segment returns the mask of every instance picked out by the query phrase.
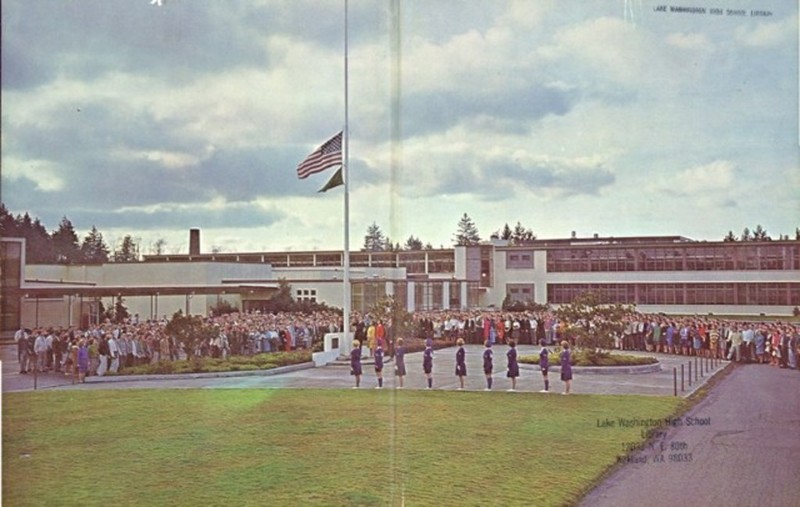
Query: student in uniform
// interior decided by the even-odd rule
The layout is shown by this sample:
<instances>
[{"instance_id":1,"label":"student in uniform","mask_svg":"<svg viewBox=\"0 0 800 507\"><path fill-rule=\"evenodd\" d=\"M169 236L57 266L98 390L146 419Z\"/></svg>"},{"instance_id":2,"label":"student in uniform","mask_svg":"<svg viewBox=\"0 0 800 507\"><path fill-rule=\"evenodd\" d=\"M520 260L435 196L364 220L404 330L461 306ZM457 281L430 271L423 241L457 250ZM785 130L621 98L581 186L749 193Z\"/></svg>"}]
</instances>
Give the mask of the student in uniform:
<instances>
[{"instance_id":1,"label":"student in uniform","mask_svg":"<svg viewBox=\"0 0 800 507\"><path fill-rule=\"evenodd\" d=\"M432 385L433 381L432 376L433 358L433 354L432 343L426 342L426 347L424 351L423 360L423 370L426 376L427 380L427 389L432 389Z\"/></svg>"},{"instance_id":2,"label":"student in uniform","mask_svg":"<svg viewBox=\"0 0 800 507\"><path fill-rule=\"evenodd\" d=\"M359 388L360 384L360 379L362 374L361 355L360 343L358 340L354 340L352 345L352 349L350 354L351 368L351 375L355 376L356 384L353 388Z\"/></svg>"},{"instance_id":3,"label":"student in uniform","mask_svg":"<svg viewBox=\"0 0 800 507\"><path fill-rule=\"evenodd\" d=\"M455 342L459 348L456 354L456 362L455 375L459 377L460 386L457 390L463 390L465 383L464 377L465 378L467 374L465 358L464 341L461 337Z\"/></svg>"},{"instance_id":4,"label":"student in uniform","mask_svg":"<svg viewBox=\"0 0 800 507\"><path fill-rule=\"evenodd\" d=\"M517 359L516 341L513 338L508 340L509 349L507 353L507 377L511 379L511 389L508 390L512 392L516 390L516 381L519 376L519 367Z\"/></svg>"},{"instance_id":5,"label":"student in uniform","mask_svg":"<svg viewBox=\"0 0 800 507\"><path fill-rule=\"evenodd\" d=\"M397 376L399 382L398 389L403 389L403 380L406 373L405 361L404 360L405 348L403 344L403 338L398 338L396 342L394 351L395 361L395 376Z\"/></svg>"},{"instance_id":6,"label":"student in uniform","mask_svg":"<svg viewBox=\"0 0 800 507\"><path fill-rule=\"evenodd\" d=\"M383 338L377 338L374 353L374 365L378 384L375 389L382 389L383 385L383 377L382 375L384 354L383 349Z\"/></svg>"},{"instance_id":7,"label":"student in uniform","mask_svg":"<svg viewBox=\"0 0 800 507\"><path fill-rule=\"evenodd\" d=\"M570 345L568 341L564 340L561 344L563 349L560 355L561 376L561 380L565 382L565 392L562 394L568 395L571 391L572 369L571 362Z\"/></svg>"},{"instance_id":8,"label":"student in uniform","mask_svg":"<svg viewBox=\"0 0 800 507\"><path fill-rule=\"evenodd\" d=\"M549 391L549 381L548 377L549 361L549 354L551 352L547 349L546 344L544 340L540 340L540 344L541 348L539 355L539 363L544 383L544 389L539 392L548 393Z\"/></svg>"},{"instance_id":9,"label":"student in uniform","mask_svg":"<svg viewBox=\"0 0 800 507\"><path fill-rule=\"evenodd\" d=\"M492 386L493 355L493 352L491 348L491 339L484 341L485 349L483 355L483 367L486 378L487 386L485 390L491 390Z\"/></svg>"}]
</instances>

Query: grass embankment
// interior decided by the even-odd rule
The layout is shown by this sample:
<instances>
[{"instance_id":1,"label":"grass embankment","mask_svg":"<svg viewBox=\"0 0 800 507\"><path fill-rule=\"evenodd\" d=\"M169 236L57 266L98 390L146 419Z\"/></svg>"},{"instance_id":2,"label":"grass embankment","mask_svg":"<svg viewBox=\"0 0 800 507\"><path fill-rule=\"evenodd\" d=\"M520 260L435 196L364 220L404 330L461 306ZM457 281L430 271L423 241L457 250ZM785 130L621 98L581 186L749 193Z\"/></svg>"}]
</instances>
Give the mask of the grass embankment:
<instances>
[{"instance_id":1,"label":"grass embankment","mask_svg":"<svg viewBox=\"0 0 800 507\"><path fill-rule=\"evenodd\" d=\"M667 397L526 395L519 393L317 390L202 390L60 391L5 394L3 418L3 493L7 505L476 505L561 505L576 501L624 451L623 444L642 441L641 428L599 428L597 422L606 418L662 418L682 407L681 399Z\"/></svg>"},{"instance_id":2,"label":"grass embankment","mask_svg":"<svg viewBox=\"0 0 800 507\"><path fill-rule=\"evenodd\" d=\"M170 374L191 373L206 373L236 371L266 370L288 365L304 363L312 360L311 350L299 350L298 351L265 353L248 356L232 356L225 359L205 357L174 361L164 360L156 362L122 369L116 375Z\"/></svg>"},{"instance_id":3,"label":"grass embankment","mask_svg":"<svg viewBox=\"0 0 800 507\"><path fill-rule=\"evenodd\" d=\"M653 364L658 362L657 358L650 356L636 356L607 353L598 353L583 349L578 349L573 351L571 358L572 365L581 367L586 366L629 366ZM539 364L539 356L538 355L530 355L520 356L519 362L527 364ZM551 353L550 358L551 364L558 364L558 349L555 353Z\"/></svg>"}]
</instances>

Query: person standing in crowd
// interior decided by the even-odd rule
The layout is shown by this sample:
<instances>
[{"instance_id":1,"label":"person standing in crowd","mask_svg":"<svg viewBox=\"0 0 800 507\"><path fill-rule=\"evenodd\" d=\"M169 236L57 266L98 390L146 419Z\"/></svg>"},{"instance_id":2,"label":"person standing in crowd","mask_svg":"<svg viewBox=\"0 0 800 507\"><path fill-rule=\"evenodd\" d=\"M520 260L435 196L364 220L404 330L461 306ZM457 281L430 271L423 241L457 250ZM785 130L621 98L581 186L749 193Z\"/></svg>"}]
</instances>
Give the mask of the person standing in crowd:
<instances>
[{"instance_id":1,"label":"person standing in crowd","mask_svg":"<svg viewBox=\"0 0 800 507\"><path fill-rule=\"evenodd\" d=\"M464 342L463 338L458 338L456 342L458 349L456 355L456 362L455 375L458 376L460 385L458 390L463 390L465 385L465 378L467 374L465 355Z\"/></svg>"},{"instance_id":2,"label":"person standing in crowd","mask_svg":"<svg viewBox=\"0 0 800 507\"><path fill-rule=\"evenodd\" d=\"M567 395L571 393L572 369L571 360L570 345L568 341L564 340L561 343L563 351L560 354L561 379L565 384L565 391L563 394Z\"/></svg>"},{"instance_id":3,"label":"person standing in crowd","mask_svg":"<svg viewBox=\"0 0 800 507\"><path fill-rule=\"evenodd\" d=\"M119 369L119 358L120 356L119 349L116 337L117 330L115 329L109 336L108 342L110 363L109 371L113 373L117 373Z\"/></svg>"},{"instance_id":4,"label":"person standing in crowd","mask_svg":"<svg viewBox=\"0 0 800 507\"><path fill-rule=\"evenodd\" d=\"M491 340L486 340L484 344L485 348L483 355L483 367L484 373L486 378L487 386L485 390L489 391L492 387L493 357L493 352L491 346Z\"/></svg>"},{"instance_id":5,"label":"person standing in crowd","mask_svg":"<svg viewBox=\"0 0 800 507\"><path fill-rule=\"evenodd\" d=\"M549 391L549 381L548 377L549 361L549 351L546 346L545 340L543 338L540 342L541 349L539 355L539 363L541 372L543 377L544 385L544 389L539 392L548 393Z\"/></svg>"},{"instance_id":6,"label":"person standing in crowd","mask_svg":"<svg viewBox=\"0 0 800 507\"><path fill-rule=\"evenodd\" d=\"M516 390L516 381L519 376L519 367L517 359L516 341L513 338L508 340L509 349L507 353L507 377L511 379L511 388L508 390L512 392Z\"/></svg>"},{"instance_id":7,"label":"person standing in crowd","mask_svg":"<svg viewBox=\"0 0 800 507\"><path fill-rule=\"evenodd\" d=\"M20 374L28 374L28 332L22 327L17 331L15 333L14 338L17 345L18 360L20 365Z\"/></svg>"},{"instance_id":8,"label":"person standing in crowd","mask_svg":"<svg viewBox=\"0 0 800 507\"><path fill-rule=\"evenodd\" d=\"M397 388L402 389L403 387L404 376L406 375L406 369L404 357L405 353L405 348L403 344L403 338L401 337L397 339L396 345L394 350L395 364L395 375L398 379L399 384Z\"/></svg>"},{"instance_id":9,"label":"person standing in crowd","mask_svg":"<svg viewBox=\"0 0 800 507\"><path fill-rule=\"evenodd\" d=\"M76 360L78 372L78 381L81 383L85 382L85 378L89 367L89 359L90 361L89 349L85 339L80 339L77 346L77 356Z\"/></svg>"},{"instance_id":10,"label":"person standing in crowd","mask_svg":"<svg viewBox=\"0 0 800 507\"><path fill-rule=\"evenodd\" d=\"M109 347L108 342L105 335L101 334L99 338L98 349L98 354L99 362L98 367L96 372L98 376L104 376L106 372L108 367Z\"/></svg>"},{"instance_id":11,"label":"person standing in crowd","mask_svg":"<svg viewBox=\"0 0 800 507\"><path fill-rule=\"evenodd\" d=\"M384 363L383 339L379 337L376 341L374 356L374 366L376 374L378 385L375 387L378 389L382 389L383 385L383 377L382 375Z\"/></svg>"},{"instance_id":12,"label":"person standing in crowd","mask_svg":"<svg viewBox=\"0 0 800 507\"><path fill-rule=\"evenodd\" d=\"M375 322L371 322L367 329L367 343L370 357L374 356L374 352L376 343L376 327L374 323Z\"/></svg>"},{"instance_id":13,"label":"person standing in crowd","mask_svg":"<svg viewBox=\"0 0 800 507\"><path fill-rule=\"evenodd\" d=\"M351 369L351 373L355 378L355 384L354 388L360 388L360 380L362 373L361 356L360 343L358 340L354 340L352 344L352 349L350 355Z\"/></svg>"},{"instance_id":14,"label":"person standing in crowd","mask_svg":"<svg viewBox=\"0 0 800 507\"><path fill-rule=\"evenodd\" d=\"M427 389L432 389L433 383L432 373L433 363L433 353L432 342L430 339L426 341L426 347L424 351L423 358L423 370L426 376L427 382Z\"/></svg>"},{"instance_id":15,"label":"person standing in crowd","mask_svg":"<svg viewBox=\"0 0 800 507\"><path fill-rule=\"evenodd\" d=\"M739 325L734 325L730 331L727 339L730 343L730 347L727 359L732 361L735 355L735 362L741 362L741 351L740 351L743 340L742 333Z\"/></svg>"}]
</instances>

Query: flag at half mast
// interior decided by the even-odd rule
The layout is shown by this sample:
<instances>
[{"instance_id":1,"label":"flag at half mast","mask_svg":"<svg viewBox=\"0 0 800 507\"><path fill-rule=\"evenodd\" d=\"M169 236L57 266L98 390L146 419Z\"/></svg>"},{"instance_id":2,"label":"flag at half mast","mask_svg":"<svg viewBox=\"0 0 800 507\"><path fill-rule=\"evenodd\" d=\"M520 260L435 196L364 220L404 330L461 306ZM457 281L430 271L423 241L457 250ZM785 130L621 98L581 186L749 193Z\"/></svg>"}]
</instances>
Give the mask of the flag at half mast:
<instances>
[{"instance_id":1,"label":"flag at half mast","mask_svg":"<svg viewBox=\"0 0 800 507\"><path fill-rule=\"evenodd\" d=\"M335 166L342 165L342 136L344 134L340 131L309 155L298 165L297 169L298 179L304 179L310 175L318 173Z\"/></svg>"}]
</instances>

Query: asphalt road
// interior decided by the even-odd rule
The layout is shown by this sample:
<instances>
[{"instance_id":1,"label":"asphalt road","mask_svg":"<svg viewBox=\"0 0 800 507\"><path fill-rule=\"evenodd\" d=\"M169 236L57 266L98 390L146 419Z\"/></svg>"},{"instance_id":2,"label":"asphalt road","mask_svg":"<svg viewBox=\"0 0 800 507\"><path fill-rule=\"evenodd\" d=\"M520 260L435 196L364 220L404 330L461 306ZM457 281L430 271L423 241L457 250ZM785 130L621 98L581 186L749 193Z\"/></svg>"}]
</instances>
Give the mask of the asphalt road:
<instances>
[{"instance_id":1,"label":"asphalt road","mask_svg":"<svg viewBox=\"0 0 800 507\"><path fill-rule=\"evenodd\" d=\"M670 426L663 435L654 439L653 447L634 454L635 459L647 459L641 463L625 462L579 504L586 507L639 505L658 506L692 505L703 506L719 505L724 506L793 507L800 506L800 372L761 365L739 365L675 426Z\"/></svg>"}]
</instances>

